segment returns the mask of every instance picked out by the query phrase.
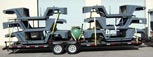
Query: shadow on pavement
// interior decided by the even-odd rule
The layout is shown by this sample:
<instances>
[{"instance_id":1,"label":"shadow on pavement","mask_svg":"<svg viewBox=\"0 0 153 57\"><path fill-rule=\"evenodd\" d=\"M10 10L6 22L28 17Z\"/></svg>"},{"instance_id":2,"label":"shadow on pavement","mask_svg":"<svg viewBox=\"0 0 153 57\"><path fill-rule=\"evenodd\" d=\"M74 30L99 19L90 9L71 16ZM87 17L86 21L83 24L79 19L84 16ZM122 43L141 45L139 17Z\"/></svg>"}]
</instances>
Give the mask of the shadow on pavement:
<instances>
[{"instance_id":1,"label":"shadow on pavement","mask_svg":"<svg viewBox=\"0 0 153 57\"><path fill-rule=\"evenodd\" d=\"M113 51L126 50L138 50L138 47L134 46L109 46L107 47L89 47L87 48L85 47L81 49L81 52L86 52L99 51Z\"/></svg>"},{"instance_id":2,"label":"shadow on pavement","mask_svg":"<svg viewBox=\"0 0 153 57\"><path fill-rule=\"evenodd\" d=\"M16 53L11 52L10 54L14 54L21 53L50 53L52 52L48 49L22 49L15 52Z\"/></svg>"}]
</instances>

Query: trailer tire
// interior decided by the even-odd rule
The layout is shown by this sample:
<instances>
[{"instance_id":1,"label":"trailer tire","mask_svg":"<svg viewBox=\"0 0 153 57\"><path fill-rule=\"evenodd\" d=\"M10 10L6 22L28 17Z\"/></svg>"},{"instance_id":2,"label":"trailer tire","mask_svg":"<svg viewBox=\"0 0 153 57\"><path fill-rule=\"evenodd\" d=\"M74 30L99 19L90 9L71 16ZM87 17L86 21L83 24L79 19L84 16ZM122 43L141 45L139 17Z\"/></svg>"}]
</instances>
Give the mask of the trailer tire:
<instances>
[{"instance_id":1,"label":"trailer tire","mask_svg":"<svg viewBox=\"0 0 153 57\"><path fill-rule=\"evenodd\" d=\"M77 44L69 44L68 46L67 44L66 50L68 53L69 54L75 54L79 52L80 50L80 46Z\"/></svg>"},{"instance_id":2,"label":"trailer tire","mask_svg":"<svg viewBox=\"0 0 153 57\"><path fill-rule=\"evenodd\" d=\"M64 46L60 44L56 44L52 46L52 52L55 54L63 54L65 50L64 51Z\"/></svg>"}]
</instances>

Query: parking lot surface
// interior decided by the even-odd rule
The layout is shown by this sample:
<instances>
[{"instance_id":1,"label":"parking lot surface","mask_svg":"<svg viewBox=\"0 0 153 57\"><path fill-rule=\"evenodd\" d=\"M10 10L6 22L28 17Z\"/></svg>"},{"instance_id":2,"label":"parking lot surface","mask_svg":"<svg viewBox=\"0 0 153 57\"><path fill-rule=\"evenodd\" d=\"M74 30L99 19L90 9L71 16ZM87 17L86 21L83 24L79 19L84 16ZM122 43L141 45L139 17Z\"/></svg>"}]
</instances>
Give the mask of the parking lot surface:
<instances>
[{"instance_id":1,"label":"parking lot surface","mask_svg":"<svg viewBox=\"0 0 153 57\"><path fill-rule=\"evenodd\" d=\"M43 49L27 50L20 50L15 53L11 53L11 51L2 50L2 47L0 47L0 57L153 57L153 47L145 46L141 46L139 47L141 48L137 49L134 47L110 47L106 48L92 47L89 48L85 47L82 49L80 53L76 54L70 54L66 53L58 55L55 55L47 49Z\"/></svg>"}]
</instances>

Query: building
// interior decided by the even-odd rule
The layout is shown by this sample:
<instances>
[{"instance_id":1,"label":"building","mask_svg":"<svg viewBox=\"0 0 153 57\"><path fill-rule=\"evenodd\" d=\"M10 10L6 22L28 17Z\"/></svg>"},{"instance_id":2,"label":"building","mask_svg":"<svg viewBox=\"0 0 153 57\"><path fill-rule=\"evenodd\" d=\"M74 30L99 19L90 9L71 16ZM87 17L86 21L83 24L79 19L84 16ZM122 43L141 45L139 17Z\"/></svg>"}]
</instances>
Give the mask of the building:
<instances>
[{"instance_id":1,"label":"building","mask_svg":"<svg viewBox=\"0 0 153 57\"><path fill-rule=\"evenodd\" d=\"M8 29L3 29L3 22L7 22L9 17L9 19L11 19L17 17L14 15L9 15L3 14L3 10L9 9L12 8L16 8L23 7L31 9L30 10L30 15L33 16L37 16L37 0L4 0L0 2L0 20L1 18L0 25L0 44L1 42L0 47L1 45L5 45L4 42L5 41L9 39L7 38L5 38L5 34L9 33L8 32ZM15 40L17 39L12 39Z\"/></svg>"},{"instance_id":2,"label":"building","mask_svg":"<svg viewBox=\"0 0 153 57\"><path fill-rule=\"evenodd\" d=\"M91 0L93 1L89 0L2 0L4 1L0 2L1 6L0 4L0 17L1 19L0 24L1 26L0 27L1 29L0 34L1 32L0 37L0 44L1 42L0 46L3 45L4 45L4 41L9 40L3 36L7 33L8 33L8 30L7 29L3 29L2 24L3 22L8 21L8 17L9 19L12 18L10 19L17 17L14 15L8 15L10 16L3 14L3 12L2 11L6 9L14 8L25 7L30 9L30 16L42 16L47 7L57 6L58 7L68 7L68 15L62 16L63 19L64 17L67 21L67 24L61 25L59 25L59 28L62 28L63 30L62 26L68 27L63 29L69 29L71 28L71 26L81 26L82 22L83 24L83 19L86 17L88 17L88 14L82 14L82 7L84 6L101 5L105 5L107 10L107 12L112 13L118 13L118 11L119 5L130 4L146 6L146 10L141 12L142 13L144 14L135 13L142 17L146 17L148 20L148 9L152 9L153 7L153 3L150 2L153 2L152 0L139 0L141 1L135 0ZM146 27L148 27L149 23L147 23ZM97 16L96 13L95 16ZM72 25L70 26L68 26L68 25ZM87 23L86 25L88 25ZM16 40L15 38L14 40Z\"/></svg>"}]
</instances>

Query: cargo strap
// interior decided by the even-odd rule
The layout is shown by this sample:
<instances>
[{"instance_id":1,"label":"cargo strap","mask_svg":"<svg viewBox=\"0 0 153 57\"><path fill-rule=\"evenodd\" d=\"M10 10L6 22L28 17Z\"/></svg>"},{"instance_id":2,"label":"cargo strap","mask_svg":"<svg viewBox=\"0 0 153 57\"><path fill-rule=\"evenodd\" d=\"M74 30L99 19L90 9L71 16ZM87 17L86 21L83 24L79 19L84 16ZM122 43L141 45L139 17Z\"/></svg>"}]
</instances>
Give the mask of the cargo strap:
<instances>
[{"instance_id":1,"label":"cargo strap","mask_svg":"<svg viewBox=\"0 0 153 57\"><path fill-rule=\"evenodd\" d=\"M76 41L76 39L72 33L71 34L72 36L75 41Z\"/></svg>"},{"instance_id":2,"label":"cargo strap","mask_svg":"<svg viewBox=\"0 0 153 57\"><path fill-rule=\"evenodd\" d=\"M94 39L95 37L94 41L95 47L97 44L97 40L96 29L96 19L94 17L94 25L95 23L94 32Z\"/></svg>"},{"instance_id":3,"label":"cargo strap","mask_svg":"<svg viewBox=\"0 0 153 57\"><path fill-rule=\"evenodd\" d=\"M138 36L137 29L135 27L136 39L136 40L137 45L139 41Z\"/></svg>"},{"instance_id":4,"label":"cargo strap","mask_svg":"<svg viewBox=\"0 0 153 57\"><path fill-rule=\"evenodd\" d=\"M53 34L55 30L57 20L59 19L60 13L59 14L58 12L57 17L54 22L51 34Z\"/></svg>"}]
</instances>

